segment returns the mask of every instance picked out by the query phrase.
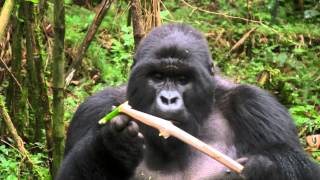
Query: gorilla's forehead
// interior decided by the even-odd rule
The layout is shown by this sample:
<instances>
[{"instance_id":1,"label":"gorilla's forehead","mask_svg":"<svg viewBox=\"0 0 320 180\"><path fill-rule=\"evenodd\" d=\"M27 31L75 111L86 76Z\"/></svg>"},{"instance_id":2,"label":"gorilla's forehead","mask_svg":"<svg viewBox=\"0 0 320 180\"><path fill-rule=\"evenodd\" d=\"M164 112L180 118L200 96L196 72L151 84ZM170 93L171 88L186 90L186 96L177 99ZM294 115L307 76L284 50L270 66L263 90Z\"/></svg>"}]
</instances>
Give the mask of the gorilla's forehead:
<instances>
[{"instance_id":1,"label":"gorilla's forehead","mask_svg":"<svg viewBox=\"0 0 320 180\"><path fill-rule=\"evenodd\" d=\"M152 60L150 61L165 63L170 64L193 63L197 62L203 64L207 65L210 61L211 59L207 49L206 45L202 43L197 40L191 41L186 37L186 41L171 40L173 39L167 40L163 39L163 40L158 42L156 46L150 46L148 51L143 54L145 55L139 58L144 59L142 60L147 61Z\"/></svg>"},{"instance_id":2,"label":"gorilla's forehead","mask_svg":"<svg viewBox=\"0 0 320 180\"><path fill-rule=\"evenodd\" d=\"M167 43L159 47L157 47L154 51L155 59L177 59L181 61L183 61L191 57L190 47L185 47L180 45L182 44L174 43Z\"/></svg>"},{"instance_id":3,"label":"gorilla's forehead","mask_svg":"<svg viewBox=\"0 0 320 180\"><path fill-rule=\"evenodd\" d=\"M168 58L175 58L186 61L192 60L193 61L198 61L207 64L211 59L208 48L207 41L203 38L202 34L190 26L179 24L170 24L156 28L142 41L137 51L135 58L136 61L155 60L160 60Z\"/></svg>"},{"instance_id":4,"label":"gorilla's forehead","mask_svg":"<svg viewBox=\"0 0 320 180\"><path fill-rule=\"evenodd\" d=\"M181 73L185 73L189 72L194 71L195 66L198 66L202 64L200 63L195 63L191 61L187 60L183 60L169 57L170 58L165 58L154 60L150 60L142 61L137 63L132 70L140 69L139 70L140 72L139 73L147 72L149 70L156 71L169 74L173 72L177 74Z\"/></svg>"}]
</instances>

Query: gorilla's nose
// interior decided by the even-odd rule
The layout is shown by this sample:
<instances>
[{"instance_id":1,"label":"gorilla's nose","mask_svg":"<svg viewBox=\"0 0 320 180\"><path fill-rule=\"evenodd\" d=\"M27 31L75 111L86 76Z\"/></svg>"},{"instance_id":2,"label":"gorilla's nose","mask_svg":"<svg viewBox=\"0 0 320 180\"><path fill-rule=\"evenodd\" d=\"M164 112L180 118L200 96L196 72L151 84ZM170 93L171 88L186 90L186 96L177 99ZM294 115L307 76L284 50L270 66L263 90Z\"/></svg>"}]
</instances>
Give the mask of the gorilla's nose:
<instances>
[{"instance_id":1,"label":"gorilla's nose","mask_svg":"<svg viewBox=\"0 0 320 180\"><path fill-rule=\"evenodd\" d=\"M160 109L160 110L165 111L176 111L182 108L183 103L181 95L176 91L174 91L162 90L159 94L157 98L157 103Z\"/></svg>"}]
</instances>

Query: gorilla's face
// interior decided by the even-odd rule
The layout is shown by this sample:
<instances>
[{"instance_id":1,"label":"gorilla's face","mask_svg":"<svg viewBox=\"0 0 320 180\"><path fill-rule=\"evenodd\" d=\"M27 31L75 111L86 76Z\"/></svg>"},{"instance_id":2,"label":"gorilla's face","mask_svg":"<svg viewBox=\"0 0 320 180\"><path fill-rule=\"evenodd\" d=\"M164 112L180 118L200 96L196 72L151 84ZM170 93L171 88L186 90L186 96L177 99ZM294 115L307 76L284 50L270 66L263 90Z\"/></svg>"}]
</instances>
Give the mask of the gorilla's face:
<instances>
[{"instance_id":1,"label":"gorilla's face","mask_svg":"<svg viewBox=\"0 0 320 180\"><path fill-rule=\"evenodd\" d=\"M211 59L207 49L206 41L191 34L185 34L191 31L175 31L165 37L161 38L159 33L156 29L143 41L135 56L136 60L131 72L128 87L128 99L131 106L136 109L171 121L176 125L192 134L196 135L198 127L208 115L212 109L214 101L214 86L211 69Z\"/></svg>"}]
</instances>

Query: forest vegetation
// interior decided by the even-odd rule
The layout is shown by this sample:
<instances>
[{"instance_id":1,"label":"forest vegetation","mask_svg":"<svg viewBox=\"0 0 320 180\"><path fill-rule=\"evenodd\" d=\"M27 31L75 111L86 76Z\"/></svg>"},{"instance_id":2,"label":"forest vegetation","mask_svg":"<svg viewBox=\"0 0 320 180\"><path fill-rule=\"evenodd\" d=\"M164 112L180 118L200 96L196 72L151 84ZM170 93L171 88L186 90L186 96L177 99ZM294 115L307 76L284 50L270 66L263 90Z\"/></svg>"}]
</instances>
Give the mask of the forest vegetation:
<instances>
[{"instance_id":1,"label":"forest vegetation","mask_svg":"<svg viewBox=\"0 0 320 180\"><path fill-rule=\"evenodd\" d=\"M120 85L126 83L135 49L140 40L154 27L168 23L184 23L192 25L203 32L209 43L215 65L220 68L221 73L238 83L247 83L256 85L272 93L289 109L297 128L302 145L314 160L320 162L320 1L316 0L166 0L125 0L121 1L103 0L0 0L0 31L0 179L6 180L27 179L53 179L63 158L64 141L69 122L79 104L92 94L107 87ZM317 135L315 141L307 142L306 136Z\"/></svg>"}]
</instances>

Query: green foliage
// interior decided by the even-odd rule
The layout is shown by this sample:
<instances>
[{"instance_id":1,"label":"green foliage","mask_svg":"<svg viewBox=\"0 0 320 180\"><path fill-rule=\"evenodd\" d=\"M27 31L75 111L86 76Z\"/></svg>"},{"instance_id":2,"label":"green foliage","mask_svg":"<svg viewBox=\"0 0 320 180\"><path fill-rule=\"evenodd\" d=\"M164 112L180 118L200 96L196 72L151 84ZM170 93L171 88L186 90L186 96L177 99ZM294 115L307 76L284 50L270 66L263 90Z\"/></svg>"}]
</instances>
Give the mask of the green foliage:
<instances>
[{"instance_id":1,"label":"green foliage","mask_svg":"<svg viewBox=\"0 0 320 180\"><path fill-rule=\"evenodd\" d=\"M25 1L32 2L34 4L38 4L39 2L39 0L27 0Z\"/></svg>"},{"instance_id":2,"label":"green foliage","mask_svg":"<svg viewBox=\"0 0 320 180\"><path fill-rule=\"evenodd\" d=\"M314 150L311 154L312 157L316 159L318 157L320 157L320 150L316 150L315 152ZM320 160L314 160L319 164L320 164Z\"/></svg>"},{"instance_id":3,"label":"green foliage","mask_svg":"<svg viewBox=\"0 0 320 180\"><path fill-rule=\"evenodd\" d=\"M7 180L16 180L20 179L23 180L27 180L33 177L42 180L47 180L51 179L48 168L47 167L48 165L46 164L47 160L47 155L42 153L31 154L30 157L32 161L33 165L33 169L31 170L28 169L24 161L22 156L19 151L12 146L0 145L0 179ZM34 148L40 148L44 149L43 145L39 146L39 143L38 145L34 145L29 149ZM10 143L13 142L11 139L9 139Z\"/></svg>"},{"instance_id":4,"label":"green foliage","mask_svg":"<svg viewBox=\"0 0 320 180\"><path fill-rule=\"evenodd\" d=\"M313 134L317 131L320 131L320 116L313 106L309 105L298 105L291 107L289 110L293 117L297 126L300 127L306 127L307 133L308 134Z\"/></svg>"},{"instance_id":5,"label":"green foliage","mask_svg":"<svg viewBox=\"0 0 320 180\"><path fill-rule=\"evenodd\" d=\"M107 55L109 60L105 60L108 62L106 69L103 69L103 78L111 85L118 85L127 81L128 74L132 63L132 56L134 47L133 46L134 42L133 37L132 28L128 28L127 26L122 26L117 38L113 38L112 40L112 44L111 49Z\"/></svg>"},{"instance_id":6,"label":"green foliage","mask_svg":"<svg viewBox=\"0 0 320 180\"><path fill-rule=\"evenodd\" d=\"M6 148L5 145L1 145L0 148L0 178L6 180L14 180L18 179L17 174L18 174L17 171L19 165L19 161L17 161L16 157L10 158L8 158L9 155L13 156L17 156L15 155L18 154L11 149Z\"/></svg>"},{"instance_id":7,"label":"green foliage","mask_svg":"<svg viewBox=\"0 0 320 180\"><path fill-rule=\"evenodd\" d=\"M114 12L115 11L111 11L117 7L112 6L99 29L95 39L91 43L87 52L85 62L94 68L98 68L102 78L109 86L115 86L123 83L127 80L128 72L132 62L132 57L134 40L133 39L132 28L117 22L126 22L124 16L118 17L112 17ZM89 26L91 24L95 14L83 8L80 8L76 6L69 6L66 15L66 41L69 46L78 46L84 37ZM110 48L106 45L101 43L111 44ZM112 36L108 36L112 33Z\"/></svg>"},{"instance_id":8,"label":"green foliage","mask_svg":"<svg viewBox=\"0 0 320 180\"><path fill-rule=\"evenodd\" d=\"M64 119L67 121L71 120L72 117L76 109L80 103L84 101L84 99L90 95L91 93L84 90L89 85L93 83L90 81L83 80L79 83L82 85L78 86L73 86L69 87L71 93L73 94L69 94L64 101L65 109Z\"/></svg>"},{"instance_id":9,"label":"green foliage","mask_svg":"<svg viewBox=\"0 0 320 180\"><path fill-rule=\"evenodd\" d=\"M88 28L92 22L93 18L94 20L95 15L94 13L84 8L76 6L69 6L66 10L66 15L65 19L66 29L65 37L67 45L68 46L72 45L73 46L77 46L80 44L84 37Z\"/></svg>"}]
</instances>

